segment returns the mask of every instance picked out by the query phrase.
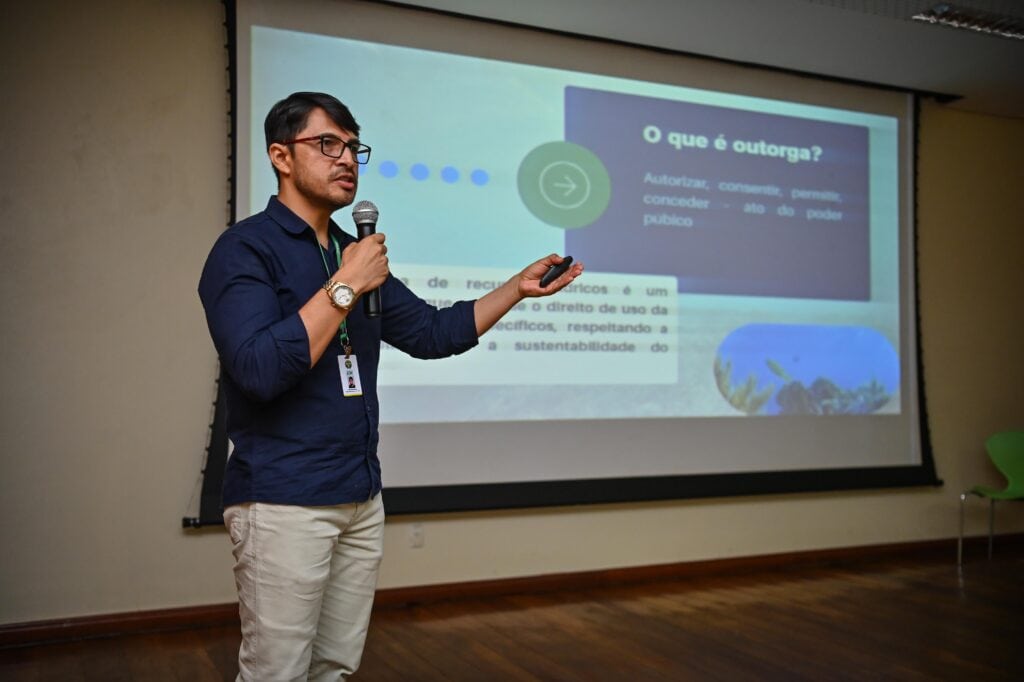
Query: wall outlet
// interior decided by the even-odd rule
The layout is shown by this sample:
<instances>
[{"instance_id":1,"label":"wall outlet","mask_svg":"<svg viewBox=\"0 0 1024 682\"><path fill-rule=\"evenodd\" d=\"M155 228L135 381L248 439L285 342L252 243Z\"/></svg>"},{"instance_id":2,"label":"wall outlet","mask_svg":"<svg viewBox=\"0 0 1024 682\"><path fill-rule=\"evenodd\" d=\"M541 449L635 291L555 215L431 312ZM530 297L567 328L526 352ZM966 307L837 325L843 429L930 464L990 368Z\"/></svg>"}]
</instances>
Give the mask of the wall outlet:
<instances>
[{"instance_id":1,"label":"wall outlet","mask_svg":"<svg viewBox=\"0 0 1024 682\"><path fill-rule=\"evenodd\" d=\"M409 525L408 538L410 547L416 549L424 547L425 541L425 532L422 523L416 522Z\"/></svg>"}]
</instances>

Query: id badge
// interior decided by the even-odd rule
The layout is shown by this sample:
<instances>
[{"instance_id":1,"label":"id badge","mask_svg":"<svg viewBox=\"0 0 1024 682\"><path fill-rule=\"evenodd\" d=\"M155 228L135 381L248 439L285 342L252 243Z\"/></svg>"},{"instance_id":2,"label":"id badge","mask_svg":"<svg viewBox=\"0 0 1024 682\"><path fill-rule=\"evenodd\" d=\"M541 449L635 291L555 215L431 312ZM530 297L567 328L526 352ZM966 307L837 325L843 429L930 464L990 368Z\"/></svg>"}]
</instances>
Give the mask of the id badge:
<instances>
[{"instance_id":1,"label":"id badge","mask_svg":"<svg viewBox=\"0 0 1024 682\"><path fill-rule=\"evenodd\" d=\"M362 395L362 390L358 367L357 359L355 355L345 356L341 354L338 358L343 392L343 397L356 397Z\"/></svg>"}]
</instances>

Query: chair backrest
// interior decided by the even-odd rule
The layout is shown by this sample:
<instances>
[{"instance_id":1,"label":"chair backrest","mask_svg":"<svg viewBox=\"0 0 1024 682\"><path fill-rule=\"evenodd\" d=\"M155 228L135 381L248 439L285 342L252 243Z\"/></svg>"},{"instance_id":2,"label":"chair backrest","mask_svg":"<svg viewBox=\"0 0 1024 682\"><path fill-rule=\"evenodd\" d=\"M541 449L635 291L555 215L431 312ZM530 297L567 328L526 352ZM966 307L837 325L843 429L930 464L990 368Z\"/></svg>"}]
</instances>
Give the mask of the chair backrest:
<instances>
[{"instance_id":1,"label":"chair backrest","mask_svg":"<svg viewBox=\"0 0 1024 682\"><path fill-rule=\"evenodd\" d=\"M986 440L986 448L992 462L1006 478L1009 483L1005 492L1014 493L1024 498L1024 431L1007 431L994 434Z\"/></svg>"}]
</instances>

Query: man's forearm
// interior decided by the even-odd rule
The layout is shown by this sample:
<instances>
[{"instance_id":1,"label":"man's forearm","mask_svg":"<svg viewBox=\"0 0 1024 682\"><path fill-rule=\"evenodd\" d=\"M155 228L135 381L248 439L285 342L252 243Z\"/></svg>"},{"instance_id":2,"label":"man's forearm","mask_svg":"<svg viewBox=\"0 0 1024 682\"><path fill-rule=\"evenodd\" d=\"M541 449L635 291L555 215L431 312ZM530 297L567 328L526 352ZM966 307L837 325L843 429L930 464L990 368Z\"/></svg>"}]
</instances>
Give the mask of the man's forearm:
<instances>
[{"instance_id":1,"label":"man's forearm","mask_svg":"<svg viewBox=\"0 0 1024 682\"><path fill-rule=\"evenodd\" d=\"M334 307L323 290L319 290L298 312L305 327L309 341L310 367L314 366L319 360L332 340L338 336L341 321L347 317L347 312Z\"/></svg>"},{"instance_id":2,"label":"man's forearm","mask_svg":"<svg viewBox=\"0 0 1024 682\"><path fill-rule=\"evenodd\" d=\"M477 334L481 336L524 298L519 291L517 276L513 278L474 302L474 316Z\"/></svg>"},{"instance_id":3,"label":"man's forearm","mask_svg":"<svg viewBox=\"0 0 1024 682\"><path fill-rule=\"evenodd\" d=\"M331 276L332 281L346 284L361 294L380 287L388 275L388 264L383 234L375 234L363 240L349 245L343 253L344 264ZM341 323L348 316L348 312L335 307L326 293L322 290L317 292L299 309L299 315L306 329L309 342L310 368L317 363L333 339L337 337Z\"/></svg>"}]
</instances>

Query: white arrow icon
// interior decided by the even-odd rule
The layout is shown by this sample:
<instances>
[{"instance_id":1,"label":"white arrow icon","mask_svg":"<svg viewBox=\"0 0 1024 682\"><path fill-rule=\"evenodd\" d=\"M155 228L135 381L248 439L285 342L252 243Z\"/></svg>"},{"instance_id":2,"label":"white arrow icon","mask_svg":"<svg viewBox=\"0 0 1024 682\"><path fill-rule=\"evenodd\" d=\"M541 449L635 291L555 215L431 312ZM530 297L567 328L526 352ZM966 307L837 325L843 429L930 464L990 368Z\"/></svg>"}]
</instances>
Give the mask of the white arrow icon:
<instances>
[{"instance_id":1,"label":"white arrow icon","mask_svg":"<svg viewBox=\"0 0 1024 682\"><path fill-rule=\"evenodd\" d=\"M579 207L585 203L590 196L591 190L591 185L589 177L582 167L572 161L557 161L547 165L540 174L538 180L539 190L543 198L554 207L565 210L571 210ZM553 197L549 195L548 189L558 189L564 193L561 197ZM562 172L562 180L549 183L548 179L549 175L556 177L558 172ZM582 197L576 200L568 198L578 189L582 189ZM582 181L579 185L569 175L576 175Z\"/></svg>"},{"instance_id":2,"label":"white arrow icon","mask_svg":"<svg viewBox=\"0 0 1024 682\"><path fill-rule=\"evenodd\" d=\"M565 182L557 183L553 183L553 186L560 189L565 189L564 194L565 197L568 197L577 187L576 183L574 183L568 175L563 176Z\"/></svg>"}]
</instances>

